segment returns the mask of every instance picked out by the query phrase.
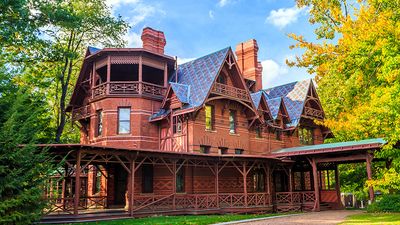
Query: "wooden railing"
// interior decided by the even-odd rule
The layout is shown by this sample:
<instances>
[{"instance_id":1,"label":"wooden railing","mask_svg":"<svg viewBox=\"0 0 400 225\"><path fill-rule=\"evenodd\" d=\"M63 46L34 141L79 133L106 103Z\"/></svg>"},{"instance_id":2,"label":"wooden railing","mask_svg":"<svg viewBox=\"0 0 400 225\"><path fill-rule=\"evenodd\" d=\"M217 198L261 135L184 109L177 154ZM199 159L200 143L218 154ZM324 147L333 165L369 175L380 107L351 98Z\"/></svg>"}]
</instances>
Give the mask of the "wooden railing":
<instances>
[{"instance_id":1,"label":"wooden railing","mask_svg":"<svg viewBox=\"0 0 400 225\"><path fill-rule=\"evenodd\" d=\"M236 98L240 100L246 101L250 101L251 100L248 92L244 89L242 89L227 85L219 83L215 83L212 88L212 93L230 97Z\"/></svg>"},{"instance_id":2,"label":"wooden railing","mask_svg":"<svg viewBox=\"0 0 400 225\"><path fill-rule=\"evenodd\" d=\"M65 198L54 198L48 199L48 206L44 211L45 214L54 213L66 213L70 214L73 212L74 206L74 198L72 197L67 197ZM79 205L79 210L92 209L106 208L107 196L92 196L88 197L80 197L78 207Z\"/></svg>"},{"instance_id":3,"label":"wooden railing","mask_svg":"<svg viewBox=\"0 0 400 225\"><path fill-rule=\"evenodd\" d=\"M295 204L310 203L315 201L315 193L312 191L305 191L301 192L277 192L275 196L275 203L278 204Z\"/></svg>"},{"instance_id":4,"label":"wooden railing","mask_svg":"<svg viewBox=\"0 0 400 225\"><path fill-rule=\"evenodd\" d=\"M166 88L162 86L145 82L133 81L110 81L112 82L107 82L100 84L96 86L92 89L92 97L97 98L109 95L109 96L116 95L128 96L133 95L141 95L141 94L153 96L158 98L162 98L166 92Z\"/></svg>"},{"instance_id":5,"label":"wooden railing","mask_svg":"<svg viewBox=\"0 0 400 225\"><path fill-rule=\"evenodd\" d=\"M84 119L90 117L91 110L90 109L90 105L88 105L78 108L72 110L72 121L76 121L82 119Z\"/></svg>"},{"instance_id":6,"label":"wooden railing","mask_svg":"<svg viewBox=\"0 0 400 225\"><path fill-rule=\"evenodd\" d=\"M315 118L322 119L324 118L323 111L319 110L309 107L305 107L304 111L306 116L314 117Z\"/></svg>"}]
</instances>

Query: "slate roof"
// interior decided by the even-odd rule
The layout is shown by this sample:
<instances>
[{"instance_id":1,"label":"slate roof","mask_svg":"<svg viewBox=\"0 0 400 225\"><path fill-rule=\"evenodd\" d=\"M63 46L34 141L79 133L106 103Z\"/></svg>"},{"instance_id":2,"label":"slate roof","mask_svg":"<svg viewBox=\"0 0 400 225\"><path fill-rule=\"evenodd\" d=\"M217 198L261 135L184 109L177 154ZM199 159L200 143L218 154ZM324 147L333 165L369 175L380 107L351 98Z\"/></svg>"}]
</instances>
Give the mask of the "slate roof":
<instances>
[{"instance_id":1,"label":"slate roof","mask_svg":"<svg viewBox=\"0 0 400 225\"><path fill-rule=\"evenodd\" d=\"M267 99L267 104L270 110L272 117L274 120L277 119L277 118L279 111L280 106L282 101L282 99L281 97L277 97L275 98Z\"/></svg>"},{"instance_id":2,"label":"slate roof","mask_svg":"<svg viewBox=\"0 0 400 225\"><path fill-rule=\"evenodd\" d=\"M171 87L178 99L183 103L185 103L190 104L190 87L189 85L181 84L173 82L170 82Z\"/></svg>"},{"instance_id":3,"label":"slate roof","mask_svg":"<svg viewBox=\"0 0 400 225\"><path fill-rule=\"evenodd\" d=\"M267 99L273 99L281 97L288 112L291 122L288 126L297 126L301 116L304 106L307 95L308 90L312 81L310 78L306 80L294 82L264 90L266 94ZM271 112L273 107L269 105Z\"/></svg>"},{"instance_id":4,"label":"slate roof","mask_svg":"<svg viewBox=\"0 0 400 225\"><path fill-rule=\"evenodd\" d=\"M259 92L252 93L250 94L253 102L256 108L257 110L260 104L261 97L263 93L263 91L257 91Z\"/></svg>"},{"instance_id":5,"label":"slate roof","mask_svg":"<svg viewBox=\"0 0 400 225\"><path fill-rule=\"evenodd\" d=\"M372 148L376 146L382 147L380 146L384 145L388 142L381 138L376 138L374 139L368 139L356 141L339 142L335 143L331 143L314 145L310 145L298 147L286 148L282 149L272 152L274 154L296 154L301 152L303 154L317 153L318 152L330 150L336 150L348 149L350 150L357 146L357 150L361 148L358 146L363 146L367 148L370 147Z\"/></svg>"}]
</instances>

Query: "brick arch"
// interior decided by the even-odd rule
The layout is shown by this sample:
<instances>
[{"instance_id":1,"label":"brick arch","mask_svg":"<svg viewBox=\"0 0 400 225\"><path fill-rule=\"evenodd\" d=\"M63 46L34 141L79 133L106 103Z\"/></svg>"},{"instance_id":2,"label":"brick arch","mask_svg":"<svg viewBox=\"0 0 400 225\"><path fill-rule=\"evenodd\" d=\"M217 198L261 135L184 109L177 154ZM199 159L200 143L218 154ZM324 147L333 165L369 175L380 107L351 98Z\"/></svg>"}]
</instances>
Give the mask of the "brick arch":
<instances>
[{"instance_id":1,"label":"brick arch","mask_svg":"<svg viewBox=\"0 0 400 225\"><path fill-rule=\"evenodd\" d=\"M199 144L202 145L208 146L212 146L212 142L211 138L207 136L203 136L203 137L199 139Z\"/></svg>"},{"instance_id":2,"label":"brick arch","mask_svg":"<svg viewBox=\"0 0 400 225\"><path fill-rule=\"evenodd\" d=\"M236 149L241 149L246 150L245 147L244 142L243 144L241 140L236 140L238 141L234 142L233 147Z\"/></svg>"},{"instance_id":3,"label":"brick arch","mask_svg":"<svg viewBox=\"0 0 400 225\"><path fill-rule=\"evenodd\" d=\"M229 141L228 141L224 138L222 138L217 141L217 146L220 147L229 147L230 145Z\"/></svg>"}]
</instances>

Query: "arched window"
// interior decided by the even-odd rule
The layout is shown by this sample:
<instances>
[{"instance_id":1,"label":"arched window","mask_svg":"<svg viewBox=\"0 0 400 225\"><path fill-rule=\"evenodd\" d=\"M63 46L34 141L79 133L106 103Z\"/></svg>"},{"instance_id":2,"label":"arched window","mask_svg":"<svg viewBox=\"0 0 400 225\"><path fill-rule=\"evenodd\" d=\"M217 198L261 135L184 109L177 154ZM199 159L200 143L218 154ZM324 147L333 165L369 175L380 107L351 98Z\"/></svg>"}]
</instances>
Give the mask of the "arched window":
<instances>
[{"instance_id":1,"label":"arched window","mask_svg":"<svg viewBox=\"0 0 400 225\"><path fill-rule=\"evenodd\" d=\"M227 84L227 80L225 75L224 74L220 74L218 77L217 82L223 84Z\"/></svg>"}]
</instances>

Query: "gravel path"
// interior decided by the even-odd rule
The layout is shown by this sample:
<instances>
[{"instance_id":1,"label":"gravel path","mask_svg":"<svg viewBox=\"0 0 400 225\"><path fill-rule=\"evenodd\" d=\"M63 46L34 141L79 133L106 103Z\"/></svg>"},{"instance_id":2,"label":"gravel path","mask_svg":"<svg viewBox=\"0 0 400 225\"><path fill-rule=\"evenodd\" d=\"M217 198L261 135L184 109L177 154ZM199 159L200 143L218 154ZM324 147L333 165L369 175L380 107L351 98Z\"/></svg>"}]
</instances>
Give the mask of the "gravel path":
<instances>
[{"instance_id":1,"label":"gravel path","mask_svg":"<svg viewBox=\"0 0 400 225\"><path fill-rule=\"evenodd\" d=\"M289 225L287 224L294 225L335 225L344 221L346 217L350 215L363 213L362 211L352 210L333 210L329 211L316 212L306 213L299 215L285 217L268 219L250 222L242 223L236 223L239 224L262 225Z\"/></svg>"}]
</instances>

